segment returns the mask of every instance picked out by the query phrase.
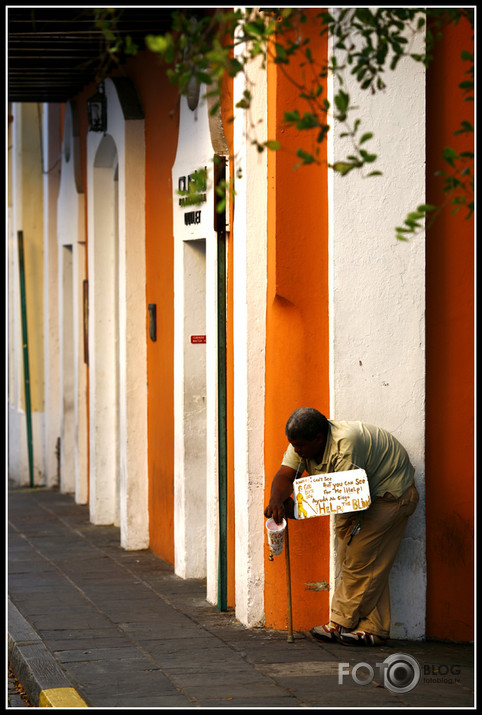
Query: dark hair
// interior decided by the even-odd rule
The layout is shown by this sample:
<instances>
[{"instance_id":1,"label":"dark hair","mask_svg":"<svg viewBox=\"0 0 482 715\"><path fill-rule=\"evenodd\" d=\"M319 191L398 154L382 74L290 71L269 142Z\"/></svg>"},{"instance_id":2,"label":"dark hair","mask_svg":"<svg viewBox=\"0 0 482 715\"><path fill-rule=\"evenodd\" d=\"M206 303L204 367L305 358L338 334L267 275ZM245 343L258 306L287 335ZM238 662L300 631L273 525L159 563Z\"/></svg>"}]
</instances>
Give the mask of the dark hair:
<instances>
[{"instance_id":1,"label":"dark hair","mask_svg":"<svg viewBox=\"0 0 482 715\"><path fill-rule=\"evenodd\" d=\"M321 433L326 435L328 430L328 421L326 417L316 409L308 407L302 407L295 410L291 415L286 423L285 432L289 441L300 439L311 440Z\"/></svg>"}]
</instances>

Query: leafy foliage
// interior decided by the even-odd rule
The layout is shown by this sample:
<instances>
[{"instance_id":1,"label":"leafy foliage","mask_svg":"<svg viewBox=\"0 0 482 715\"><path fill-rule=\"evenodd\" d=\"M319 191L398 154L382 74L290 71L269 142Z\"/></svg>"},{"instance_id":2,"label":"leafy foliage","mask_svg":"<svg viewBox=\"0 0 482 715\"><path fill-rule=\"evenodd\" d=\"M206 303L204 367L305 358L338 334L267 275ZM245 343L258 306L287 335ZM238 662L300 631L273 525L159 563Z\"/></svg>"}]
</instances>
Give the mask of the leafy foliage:
<instances>
[{"instance_id":1,"label":"leafy foliage","mask_svg":"<svg viewBox=\"0 0 482 715\"><path fill-rule=\"evenodd\" d=\"M299 105L285 112L283 121L286 128L290 127L314 137L313 152L298 148L296 167L322 162L320 148L333 126L340 127L340 136L350 140L350 153L333 161L330 168L342 177L359 170L363 177L380 176L381 172L373 168L378 156L366 146L374 136L373 130L362 130L360 117L352 119L355 109L348 88L346 74L353 76L361 89L373 94L385 90L388 71L395 71L404 57L428 66L433 59L433 51L446 26L469 20L473 29L473 10L469 8L361 8L342 8L335 12L320 11L317 18L321 35L329 33L333 40L333 56L326 62L320 62L303 32L308 18L303 8L232 9L210 10L181 9L173 12L171 31L161 35L147 35L146 46L164 61L168 78L185 95L192 80L206 86L206 96L212 99L210 112L219 111L224 78L244 74L246 88L236 107L250 112L255 89L249 81L248 64L259 57L264 68L269 60L277 65L298 91ZM443 179L443 191L454 212L464 207L469 219L473 212L474 202L473 154L469 152L458 153L450 147L444 147L442 157L450 169L438 172ZM437 216L441 208L422 204L407 216L403 226L396 228L396 237L403 240L423 229L427 215ZM473 54L464 50L461 58L470 65L465 78L459 86L466 101L473 101ZM251 119L251 141L258 151L282 149L281 144L273 138L261 143L257 138L255 122ZM119 53L119 41L103 15L98 18L113 56ZM290 66L295 58L303 72L303 82L290 75ZM328 99L326 89L329 75L336 81L332 104ZM415 38L425 35L424 52L414 52ZM454 135L474 132L471 123L464 121ZM133 43L127 37L125 52L134 53Z\"/></svg>"}]
</instances>

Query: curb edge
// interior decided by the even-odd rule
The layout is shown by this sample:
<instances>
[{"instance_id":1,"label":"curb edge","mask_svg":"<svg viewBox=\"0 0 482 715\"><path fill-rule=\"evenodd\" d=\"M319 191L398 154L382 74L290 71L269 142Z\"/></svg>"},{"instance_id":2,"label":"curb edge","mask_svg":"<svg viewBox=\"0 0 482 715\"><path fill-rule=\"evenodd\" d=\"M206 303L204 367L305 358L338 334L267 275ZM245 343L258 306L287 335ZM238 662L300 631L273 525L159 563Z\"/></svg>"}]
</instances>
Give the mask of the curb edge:
<instances>
[{"instance_id":1,"label":"curb edge","mask_svg":"<svg viewBox=\"0 0 482 715\"><path fill-rule=\"evenodd\" d=\"M17 678L21 683L29 699L34 706L41 707L89 707L72 685L65 673L60 667L35 630L8 597L8 661Z\"/></svg>"}]
</instances>

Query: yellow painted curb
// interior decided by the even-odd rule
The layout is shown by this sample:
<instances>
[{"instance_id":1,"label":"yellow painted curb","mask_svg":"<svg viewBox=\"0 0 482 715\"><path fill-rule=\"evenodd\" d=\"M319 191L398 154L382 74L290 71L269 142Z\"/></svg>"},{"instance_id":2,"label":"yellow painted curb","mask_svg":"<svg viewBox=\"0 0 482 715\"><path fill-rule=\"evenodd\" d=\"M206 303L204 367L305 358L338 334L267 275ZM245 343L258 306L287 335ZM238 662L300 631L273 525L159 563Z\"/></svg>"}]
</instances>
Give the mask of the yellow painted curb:
<instances>
[{"instance_id":1,"label":"yellow painted curb","mask_svg":"<svg viewBox=\"0 0 482 715\"><path fill-rule=\"evenodd\" d=\"M38 707L89 707L80 696L75 689L68 687L41 690Z\"/></svg>"}]
</instances>

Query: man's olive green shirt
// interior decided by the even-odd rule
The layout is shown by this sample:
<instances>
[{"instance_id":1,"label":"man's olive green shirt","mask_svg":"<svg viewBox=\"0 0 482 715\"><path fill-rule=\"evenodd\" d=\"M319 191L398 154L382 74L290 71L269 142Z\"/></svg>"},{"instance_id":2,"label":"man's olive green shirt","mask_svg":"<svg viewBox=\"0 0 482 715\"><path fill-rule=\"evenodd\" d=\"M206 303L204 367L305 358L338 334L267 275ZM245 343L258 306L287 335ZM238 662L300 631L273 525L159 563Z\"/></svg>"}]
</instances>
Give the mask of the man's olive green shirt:
<instances>
[{"instance_id":1,"label":"man's olive green shirt","mask_svg":"<svg viewBox=\"0 0 482 715\"><path fill-rule=\"evenodd\" d=\"M282 464L297 470L297 478L305 471L310 475L361 468L366 471L372 500L388 492L398 499L414 482L414 469L405 449L395 437L382 428L358 421L340 421L328 420L329 428L322 462L317 465L316 460L300 458L290 443L283 457Z\"/></svg>"}]
</instances>

